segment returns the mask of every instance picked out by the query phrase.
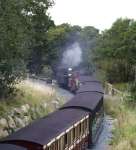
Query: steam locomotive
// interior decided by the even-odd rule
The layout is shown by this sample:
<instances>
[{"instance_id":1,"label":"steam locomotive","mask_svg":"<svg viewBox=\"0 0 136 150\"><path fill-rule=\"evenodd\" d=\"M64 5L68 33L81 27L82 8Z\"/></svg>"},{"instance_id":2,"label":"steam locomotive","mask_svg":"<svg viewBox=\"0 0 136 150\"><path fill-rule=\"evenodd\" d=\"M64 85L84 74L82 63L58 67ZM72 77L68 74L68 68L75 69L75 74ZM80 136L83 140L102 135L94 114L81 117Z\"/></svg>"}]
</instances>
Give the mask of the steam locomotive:
<instances>
[{"instance_id":1,"label":"steam locomotive","mask_svg":"<svg viewBox=\"0 0 136 150\"><path fill-rule=\"evenodd\" d=\"M57 78L58 84L62 87L67 89L70 90L70 91L75 93L77 89L78 89L80 84L79 79L79 72L72 68L61 68L63 67L59 68L57 74Z\"/></svg>"}]
</instances>

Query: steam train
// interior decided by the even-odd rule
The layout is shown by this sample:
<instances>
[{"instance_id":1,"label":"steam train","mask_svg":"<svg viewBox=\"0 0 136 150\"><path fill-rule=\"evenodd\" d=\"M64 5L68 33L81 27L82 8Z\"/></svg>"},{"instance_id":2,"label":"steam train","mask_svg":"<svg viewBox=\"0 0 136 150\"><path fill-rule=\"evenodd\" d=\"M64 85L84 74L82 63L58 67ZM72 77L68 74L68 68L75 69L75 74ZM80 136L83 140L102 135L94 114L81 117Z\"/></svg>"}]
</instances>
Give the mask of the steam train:
<instances>
[{"instance_id":1,"label":"steam train","mask_svg":"<svg viewBox=\"0 0 136 150\"><path fill-rule=\"evenodd\" d=\"M0 141L0 149L5 150L12 150L12 146L14 150L84 150L90 147L95 144L102 130L104 117L103 96L104 94L102 84L94 77L89 76L85 74L80 74L79 79L80 83L80 87L76 91L76 95L59 109L45 117L38 120L14 133L8 137Z\"/></svg>"}]
</instances>

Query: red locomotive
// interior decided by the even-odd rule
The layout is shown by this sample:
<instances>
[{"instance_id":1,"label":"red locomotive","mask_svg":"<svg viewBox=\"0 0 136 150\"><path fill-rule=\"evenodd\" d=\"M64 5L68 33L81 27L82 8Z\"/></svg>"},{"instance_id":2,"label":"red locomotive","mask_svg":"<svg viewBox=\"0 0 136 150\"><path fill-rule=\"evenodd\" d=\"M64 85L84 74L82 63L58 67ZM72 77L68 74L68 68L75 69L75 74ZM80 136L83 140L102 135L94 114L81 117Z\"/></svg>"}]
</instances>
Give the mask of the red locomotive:
<instances>
[{"instance_id":1,"label":"red locomotive","mask_svg":"<svg viewBox=\"0 0 136 150\"><path fill-rule=\"evenodd\" d=\"M79 76L78 71L76 71L71 68L59 68L57 75L57 79L58 83L61 87L69 89L71 92L75 93L77 89L78 89L80 84L79 81Z\"/></svg>"}]
</instances>

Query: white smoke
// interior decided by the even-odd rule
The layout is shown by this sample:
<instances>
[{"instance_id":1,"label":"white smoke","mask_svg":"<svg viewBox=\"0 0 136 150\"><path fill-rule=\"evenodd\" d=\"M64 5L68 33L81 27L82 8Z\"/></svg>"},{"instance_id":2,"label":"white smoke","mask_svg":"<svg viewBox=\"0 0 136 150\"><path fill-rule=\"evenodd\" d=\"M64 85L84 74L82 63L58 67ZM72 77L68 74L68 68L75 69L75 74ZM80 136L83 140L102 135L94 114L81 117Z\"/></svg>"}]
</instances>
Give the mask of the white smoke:
<instances>
[{"instance_id":1,"label":"white smoke","mask_svg":"<svg viewBox=\"0 0 136 150\"><path fill-rule=\"evenodd\" d=\"M79 65L82 61L82 51L80 47L79 43L75 42L75 43L71 45L71 46L66 49L66 51L64 51L62 61L62 66L65 67L75 67Z\"/></svg>"}]
</instances>

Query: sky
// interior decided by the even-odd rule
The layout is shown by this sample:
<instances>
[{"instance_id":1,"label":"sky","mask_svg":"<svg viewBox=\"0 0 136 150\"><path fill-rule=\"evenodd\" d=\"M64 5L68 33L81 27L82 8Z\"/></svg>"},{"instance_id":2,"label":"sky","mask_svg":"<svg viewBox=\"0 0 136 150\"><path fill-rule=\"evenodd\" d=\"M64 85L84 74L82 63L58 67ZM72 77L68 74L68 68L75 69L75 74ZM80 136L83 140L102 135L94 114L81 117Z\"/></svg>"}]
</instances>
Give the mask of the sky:
<instances>
[{"instance_id":1,"label":"sky","mask_svg":"<svg viewBox=\"0 0 136 150\"><path fill-rule=\"evenodd\" d=\"M64 23L68 23L72 25L79 25L83 27L86 26L93 26L101 30L101 31L106 29L110 28L113 22L115 22L116 19L121 17L124 18L128 17L126 18L136 19L136 0L54 0L55 2L55 4L49 11L52 18L55 22L56 26L57 25Z\"/></svg>"}]
</instances>

